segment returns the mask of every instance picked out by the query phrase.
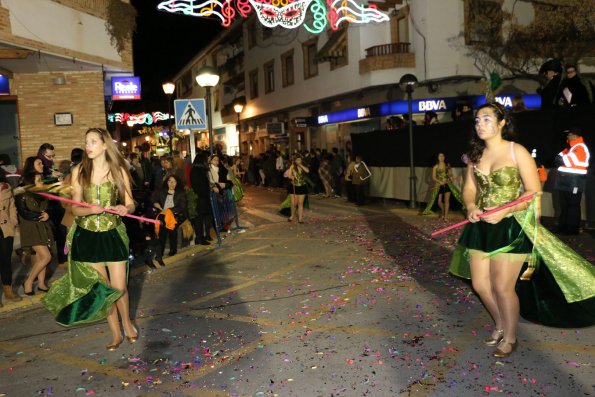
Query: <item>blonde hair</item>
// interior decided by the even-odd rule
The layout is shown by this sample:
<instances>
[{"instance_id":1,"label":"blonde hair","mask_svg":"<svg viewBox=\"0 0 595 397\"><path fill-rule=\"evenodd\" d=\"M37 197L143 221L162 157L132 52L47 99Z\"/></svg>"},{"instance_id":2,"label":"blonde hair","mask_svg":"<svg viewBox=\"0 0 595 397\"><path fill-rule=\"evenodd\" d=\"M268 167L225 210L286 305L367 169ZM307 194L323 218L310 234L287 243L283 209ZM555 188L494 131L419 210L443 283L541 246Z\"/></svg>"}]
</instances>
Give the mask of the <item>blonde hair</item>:
<instances>
[{"instance_id":1,"label":"blonde hair","mask_svg":"<svg viewBox=\"0 0 595 397\"><path fill-rule=\"evenodd\" d=\"M123 173L127 175L128 181L132 180L128 167L123 157L118 150L109 132L102 128L90 128L85 132L85 137L90 133L95 133L99 135L102 141L106 146L105 155L109 170L106 176L115 182L118 189L120 203L124 203L127 192L130 194L130 186L126 186L125 180ZM93 161L90 159L85 151L81 162L79 166L78 182L83 188L90 185L93 171Z\"/></svg>"}]
</instances>

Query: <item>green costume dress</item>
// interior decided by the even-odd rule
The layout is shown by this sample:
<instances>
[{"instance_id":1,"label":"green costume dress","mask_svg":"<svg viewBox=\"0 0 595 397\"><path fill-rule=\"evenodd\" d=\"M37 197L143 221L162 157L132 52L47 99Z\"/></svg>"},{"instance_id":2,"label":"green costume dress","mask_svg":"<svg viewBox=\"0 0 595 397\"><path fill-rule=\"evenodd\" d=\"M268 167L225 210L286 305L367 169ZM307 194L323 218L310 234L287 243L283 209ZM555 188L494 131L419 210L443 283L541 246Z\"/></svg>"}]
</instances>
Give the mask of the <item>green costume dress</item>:
<instances>
[{"instance_id":1,"label":"green costume dress","mask_svg":"<svg viewBox=\"0 0 595 397\"><path fill-rule=\"evenodd\" d=\"M119 216L111 213L104 213L97 215L77 216L67 235L68 259L69 265L67 274L52 284L50 290L43 299L44 306L55 316L57 322L64 326L69 326L98 321L106 318L112 304L122 295L122 291L111 288L102 277L90 264L97 263L128 261L128 252L129 241L124 224ZM83 200L88 203L94 203L104 208L118 204L118 188L113 182L105 182L99 185L91 184L83 191Z\"/></svg>"},{"instance_id":2,"label":"green costume dress","mask_svg":"<svg viewBox=\"0 0 595 397\"><path fill-rule=\"evenodd\" d=\"M305 195L304 203L303 206L305 209L309 209L308 189L308 185L312 187L314 186L313 182L309 178L306 173L298 169L294 174L294 180L289 183L288 190L288 194L285 200L280 204L279 212L283 215L289 217L291 216L291 208L293 200L295 200L294 195Z\"/></svg>"},{"instance_id":3,"label":"green costume dress","mask_svg":"<svg viewBox=\"0 0 595 397\"><path fill-rule=\"evenodd\" d=\"M446 182L449 189L452 194L459 203L464 207L461 192L456 185L454 185L448 176L448 167L442 168L436 167L436 179L442 182ZM422 215L428 215L433 214L433 208L439 195L439 194L443 193L442 185L436 184L432 190L431 196L425 209L422 213Z\"/></svg>"},{"instance_id":4,"label":"green costume dress","mask_svg":"<svg viewBox=\"0 0 595 397\"><path fill-rule=\"evenodd\" d=\"M496 224L481 222L467 224L462 232L451 262L449 270L452 274L470 280L469 249L485 252L487 256L513 254L527 255L528 265L534 271L529 280L517 280L516 290L520 300L521 314L527 320L555 327L579 327L595 325L595 266L583 258L546 229L538 223L539 199L537 195L526 210L516 212ZM502 205L518 198L522 191L522 183L517 167L507 166L486 174L475 168L474 173L478 188L476 203L477 207L483 209Z\"/></svg>"}]
</instances>

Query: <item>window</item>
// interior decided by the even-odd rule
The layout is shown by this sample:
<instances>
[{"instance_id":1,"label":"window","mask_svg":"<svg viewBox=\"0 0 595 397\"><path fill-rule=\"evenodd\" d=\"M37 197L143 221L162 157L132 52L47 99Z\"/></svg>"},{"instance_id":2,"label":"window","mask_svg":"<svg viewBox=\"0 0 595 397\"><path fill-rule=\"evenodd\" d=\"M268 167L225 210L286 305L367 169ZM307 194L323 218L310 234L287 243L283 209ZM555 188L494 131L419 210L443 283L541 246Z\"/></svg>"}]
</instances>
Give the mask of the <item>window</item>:
<instances>
[{"instance_id":1,"label":"window","mask_svg":"<svg viewBox=\"0 0 595 397\"><path fill-rule=\"evenodd\" d=\"M275 90L275 86L274 82L275 78L274 67L274 60L272 60L264 64L263 68L264 72L265 94L271 93Z\"/></svg>"},{"instance_id":2,"label":"window","mask_svg":"<svg viewBox=\"0 0 595 397\"><path fill-rule=\"evenodd\" d=\"M249 78L250 98L253 99L258 97L258 69L255 69L250 72L249 73Z\"/></svg>"},{"instance_id":3,"label":"window","mask_svg":"<svg viewBox=\"0 0 595 397\"><path fill-rule=\"evenodd\" d=\"M392 43L409 43L409 6L405 6L397 10L396 14L390 18L391 37Z\"/></svg>"},{"instance_id":4,"label":"window","mask_svg":"<svg viewBox=\"0 0 595 397\"><path fill-rule=\"evenodd\" d=\"M308 41L303 44L304 68L304 80L315 76L318 74L318 65L316 57L317 53L317 39L313 39Z\"/></svg>"},{"instance_id":5,"label":"window","mask_svg":"<svg viewBox=\"0 0 595 397\"><path fill-rule=\"evenodd\" d=\"M292 49L288 51L281 55L282 75L282 87L286 87L294 84L294 55L293 57L294 50Z\"/></svg>"}]
</instances>

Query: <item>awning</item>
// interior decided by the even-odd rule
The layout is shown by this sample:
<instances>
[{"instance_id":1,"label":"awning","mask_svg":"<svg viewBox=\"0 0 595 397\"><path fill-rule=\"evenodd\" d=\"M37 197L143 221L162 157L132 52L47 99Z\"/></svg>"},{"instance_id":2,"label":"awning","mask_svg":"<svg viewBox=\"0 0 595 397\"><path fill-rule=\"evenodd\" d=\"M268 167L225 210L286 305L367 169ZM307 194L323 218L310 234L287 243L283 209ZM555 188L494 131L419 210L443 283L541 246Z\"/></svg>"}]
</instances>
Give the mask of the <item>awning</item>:
<instances>
[{"instance_id":1,"label":"awning","mask_svg":"<svg viewBox=\"0 0 595 397\"><path fill-rule=\"evenodd\" d=\"M347 29L342 29L337 31L333 31L329 38L322 48L318 52L316 58L317 62L321 63L329 61L340 58L344 56L347 48Z\"/></svg>"}]
</instances>

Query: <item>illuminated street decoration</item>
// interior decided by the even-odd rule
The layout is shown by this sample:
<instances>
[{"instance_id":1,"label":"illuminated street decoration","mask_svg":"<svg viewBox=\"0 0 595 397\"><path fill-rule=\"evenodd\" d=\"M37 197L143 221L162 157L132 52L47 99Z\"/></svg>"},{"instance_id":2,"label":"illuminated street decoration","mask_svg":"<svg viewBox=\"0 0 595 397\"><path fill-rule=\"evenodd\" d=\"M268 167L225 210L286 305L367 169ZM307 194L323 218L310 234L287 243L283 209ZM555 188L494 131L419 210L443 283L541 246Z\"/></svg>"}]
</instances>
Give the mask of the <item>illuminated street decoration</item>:
<instances>
[{"instance_id":1,"label":"illuminated street decoration","mask_svg":"<svg viewBox=\"0 0 595 397\"><path fill-rule=\"evenodd\" d=\"M339 29L339 25L344 22L357 23L383 22L389 20L388 16L377 9L375 5L368 5L358 4L352 0L320 0L226 0L222 2L218 0L165 0L158 5L159 10L175 13L182 13L186 15L201 17L217 16L223 26L229 26L237 13L246 18L252 9L254 9L261 24L269 28L280 26L284 28L291 29L304 25L305 29L311 33L321 33L329 23L333 30ZM304 24L308 8L312 15L312 25Z\"/></svg>"},{"instance_id":2,"label":"illuminated street decoration","mask_svg":"<svg viewBox=\"0 0 595 397\"><path fill-rule=\"evenodd\" d=\"M128 121L132 122L133 125L139 124L143 124L150 125L156 122L166 120L170 117L168 113L157 112L147 113L144 112L139 114L119 113L109 113L107 117L108 117L108 122L124 124Z\"/></svg>"}]
</instances>

